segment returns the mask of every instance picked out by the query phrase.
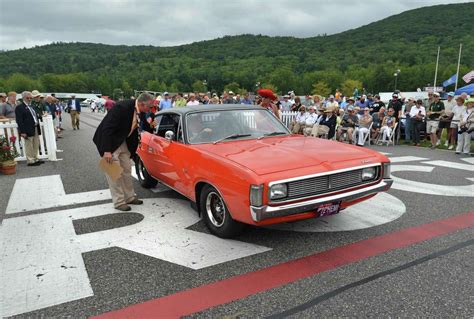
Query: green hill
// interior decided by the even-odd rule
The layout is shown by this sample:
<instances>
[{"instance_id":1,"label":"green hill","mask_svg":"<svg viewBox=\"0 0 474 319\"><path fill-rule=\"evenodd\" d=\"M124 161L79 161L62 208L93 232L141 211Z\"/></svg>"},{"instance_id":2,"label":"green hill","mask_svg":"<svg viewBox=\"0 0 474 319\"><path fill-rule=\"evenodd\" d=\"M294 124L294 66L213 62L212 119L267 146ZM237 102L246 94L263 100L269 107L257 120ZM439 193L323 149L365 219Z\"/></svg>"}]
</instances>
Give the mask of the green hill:
<instances>
[{"instance_id":1,"label":"green hill","mask_svg":"<svg viewBox=\"0 0 474 319\"><path fill-rule=\"evenodd\" d=\"M344 85L346 79L359 80L367 90L373 92L394 90L394 70L401 69L397 87L402 90L412 90L433 82L437 46L441 45L441 51L438 84L455 73L459 46L463 42L463 53L460 73L465 74L474 67L474 26L470 13L474 11L474 2L426 7L405 12L358 28L333 35L302 38L253 35L227 36L222 38L173 47L133 46L117 46L87 43L58 43L27 49L0 52L0 86L6 90L13 89L18 91L35 88L47 91L100 91L104 94L111 94L116 87L131 95L132 89L141 89L179 91L202 90L206 89L220 91L227 85L233 88L253 90L257 81L272 85L282 92L292 89L302 94L312 91L316 82L320 91L333 90ZM207 80L207 88L203 88L203 80Z\"/></svg>"}]
</instances>

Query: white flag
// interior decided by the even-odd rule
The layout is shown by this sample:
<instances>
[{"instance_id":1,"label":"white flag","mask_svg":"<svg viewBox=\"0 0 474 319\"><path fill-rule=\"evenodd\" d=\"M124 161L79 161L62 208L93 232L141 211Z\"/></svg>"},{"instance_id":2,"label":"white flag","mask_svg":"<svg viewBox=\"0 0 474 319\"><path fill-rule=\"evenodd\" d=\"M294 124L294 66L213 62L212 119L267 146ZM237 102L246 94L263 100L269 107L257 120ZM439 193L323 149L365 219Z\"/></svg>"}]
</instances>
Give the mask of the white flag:
<instances>
[{"instance_id":1,"label":"white flag","mask_svg":"<svg viewBox=\"0 0 474 319\"><path fill-rule=\"evenodd\" d=\"M474 79L474 70L472 71L471 71L462 77L465 82L468 83L473 79Z\"/></svg>"}]
</instances>

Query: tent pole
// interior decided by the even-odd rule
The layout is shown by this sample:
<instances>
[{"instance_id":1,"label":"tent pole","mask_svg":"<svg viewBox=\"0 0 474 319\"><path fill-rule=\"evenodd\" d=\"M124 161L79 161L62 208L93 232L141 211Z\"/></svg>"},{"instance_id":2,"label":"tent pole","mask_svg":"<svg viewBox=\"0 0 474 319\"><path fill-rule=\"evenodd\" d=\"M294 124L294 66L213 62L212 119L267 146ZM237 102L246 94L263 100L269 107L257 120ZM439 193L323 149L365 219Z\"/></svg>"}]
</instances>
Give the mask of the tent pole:
<instances>
[{"instance_id":1,"label":"tent pole","mask_svg":"<svg viewBox=\"0 0 474 319\"><path fill-rule=\"evenodd\" d=\"M461 55L462 47L462 43L460 44L459 53L458 62L456 75L455 90L456 92L458 85L458 81L460 65Z\"/></svg>"},{"instance_id":2,"label":"tent pole","mask_svg":"<svg viewBox=\"0 0 474 319\"><path fill-rule=\"evenodd\" d=\"M433 86L433 93L435 92L436 88L437 75L438 71L438 67L440 51L440 46L438 46L438 50L436 64L435 74Z\"/></svg>"}]
</instances>

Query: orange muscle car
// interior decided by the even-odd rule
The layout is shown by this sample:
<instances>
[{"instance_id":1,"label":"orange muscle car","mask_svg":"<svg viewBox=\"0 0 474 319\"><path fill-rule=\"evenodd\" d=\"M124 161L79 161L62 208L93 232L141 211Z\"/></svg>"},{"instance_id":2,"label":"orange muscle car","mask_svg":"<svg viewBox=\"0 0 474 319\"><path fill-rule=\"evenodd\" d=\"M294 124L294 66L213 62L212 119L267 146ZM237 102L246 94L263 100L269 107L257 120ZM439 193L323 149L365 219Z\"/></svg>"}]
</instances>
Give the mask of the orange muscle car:
<instances>
[{"instance_id":1,"label":"orange muscle car","mask_svg":"<svg viewBox=\"0 0 474 319\"><path fill-rule=\"evenodd\" d=\"M237 105L200 106L168 109L157 113L155 120L156 127L153 133L143 132L137 153L136 170L142 187L153 187L159 181L180 193L192 201L212 233L220 237L229 238L241 232L245 224L260 226L324 216L334 214L349 206L367 199L382 191L387 191L392 183L389 158L372 150L328 140L291 134L287 128L270 112L258 106Z\"/></svg>"}]
</instances>

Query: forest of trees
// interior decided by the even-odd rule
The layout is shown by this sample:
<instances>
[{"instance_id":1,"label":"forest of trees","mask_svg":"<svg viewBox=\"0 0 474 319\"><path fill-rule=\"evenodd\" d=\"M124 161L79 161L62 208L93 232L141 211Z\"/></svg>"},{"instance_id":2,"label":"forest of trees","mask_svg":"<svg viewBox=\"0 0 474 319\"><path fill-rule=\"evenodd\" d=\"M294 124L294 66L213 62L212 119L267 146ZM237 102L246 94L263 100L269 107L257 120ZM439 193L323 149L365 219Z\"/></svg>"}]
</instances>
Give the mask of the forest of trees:
<instances>
[{"instance_id":1,"label":"forest of trees","mask_svg":"<svg viewBox=\"0 0 474 319\"><path fill-rule=\"evenodd\" d=\"M333 35L308 38L272 37L257 35L231 36L174 47L132 46L117 46L87 43L58 43L27 49L0 52L0 91L14 90L18 92L35 89L51 92L93 92L111 95L116 90L121 90L126 95L132 95L134 89L160 91L211 91L222 92L226 87L236 91L254 91L257 83L274 88L279 93L294 90L297 94L316 93L325 95L339 87L345 94L351 94L354 86L364 87L369 92L392 91L395 85L394 71L401 70L397 80L397 88L404 91L411 91L429 84L433 84L437 47L441 46L440 65L438 75L438 85L456 72L459 44L463 42L463 53L460 72L461 76L474 68L474 26L470 12L474 12L474 3L466 3L426 7L405 12L356 29Z\"/></svg>"}]
</instances>

